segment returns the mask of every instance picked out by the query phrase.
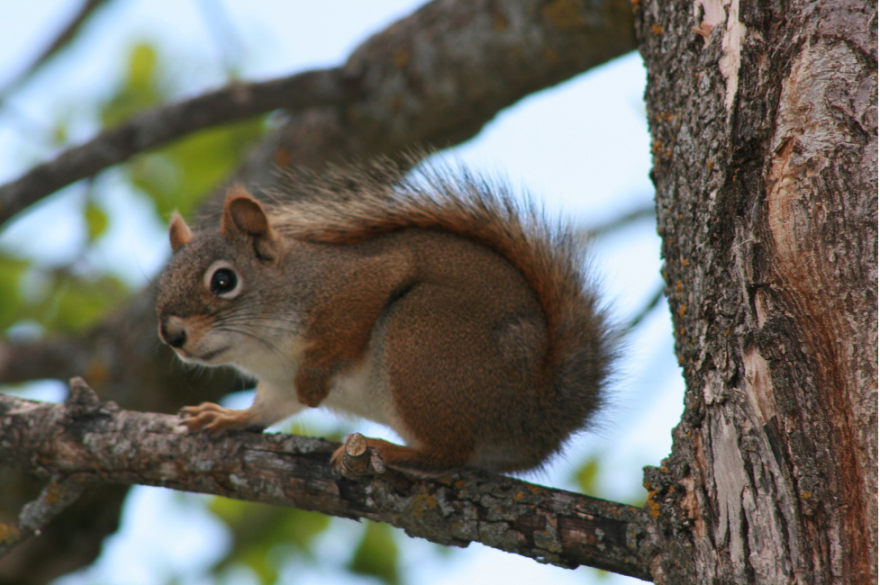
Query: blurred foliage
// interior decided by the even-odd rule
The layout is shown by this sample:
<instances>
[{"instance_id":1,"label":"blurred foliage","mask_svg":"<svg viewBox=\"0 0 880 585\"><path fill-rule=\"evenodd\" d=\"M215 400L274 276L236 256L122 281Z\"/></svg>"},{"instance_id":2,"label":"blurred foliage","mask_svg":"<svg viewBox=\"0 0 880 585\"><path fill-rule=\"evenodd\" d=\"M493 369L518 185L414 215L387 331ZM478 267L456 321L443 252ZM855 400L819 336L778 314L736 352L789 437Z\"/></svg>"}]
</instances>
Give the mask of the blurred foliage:
<instances>
[{"instance_id":1,"label":"blurred foliage","mask_svg":"<svg viewBox=\"0 0 880 585\"><path fill-rule=\"evenodd\" d=\"M577 470L574 478L582 493L592 495L598 493L597 479L599 472L600 465L598 457L591 457Z\"/></svg>"},{"instance_id":2,"label":"blurred foliage","mask_svg":"<svg viewBox=\"0 0 880 585\"><path fill-rule=\"evenodd\" d=\"M311 546L315 538L329 526L331 518L318 513L221 498L213 498L210 510L228 526L232 533L233 543L228 555L213 569L216 575L237 564L243 565L253 571L262 585L271 585L277 582L279 570L284 561L297 554L307 559L312 559Z\"/></svg>"},{"instance_id":3,"label":"blurred foliage","mask_svg":"<svg viewBox=\"0 0 880 585\"><path fill-rule=\"evenodd\" d=\"M88 201L84 213L86 223L88 230L88 240L91 244L95 241L106 232L109 225L109 218L106 212L99 206L92 201Z\"/></svg>"},{"instance_id":4,"label":"blurred foliage","mask_svg":"<svg viewBox=\"0 0 880 585\"><path fill-rule=\"evenodd\" d=\"M111 308L127 295L127 288L120 280L111 275L80 276L65 268L56 269L40 267L29 261L8 254L0 253L0 329L6 330L14 325L24 322L34 323L46 330L64 333L75 331L96 322Z\"/></svg>"},{"instance_id":5,"label":"blurred foliage","mask_svg":"<svg viewBox=\"0 0 880 585\"><path fill-rule=\"evenodd\" d=\"M29 267L29 262L6 255L0 255L0 323L6 328L19 318L24 304L21 292L18 285L22 277Z\"/></svg>"},{"instance_id":6,"label":"blurred foliage","mask_svg":"<svg viewBox=\"0 0 880 585\"><path fill-rule=\"evenodd\" d=\"M204 196L217 187L231 174L249 148L262 136L265 125L262 117L196 132L166 146L137 156L123 168L128 179L134 187L151 201L160 217L166 219L175 208L184 214L191 212ZM131 50L128 61L128 72L116 93L101 106L101 119L105 126L116 125L140 111L168 101L172 83L163 77L161 63L155 49L145 42L138 42Z\"/></svg>"},{"instance_id":7,"label":"blurred foliage","mask_svg":"<svg viewBox=\"0 0 880 585\"><path fill-rule=\"evenodd\" d=\"M126 166L126 171L132 184L151 200L161 218L166 220L175 209L185 215L192 212L205 194L218 187L232 172L250 146L263 134L263 121L258 119L200 131L166 147L139 157Z\"/></svg>"},{"instance_id":8,"label":"blurred foliage","mask_svg":"<svg viewBox=\"0 0 880 585\"><path fill-rule=\"evenodd\" d=\"M142 41L135 44L129 53L127 72L116 92L103 104L99 106L99 113L102 124L105 128L117 125L139 112L162 103L166 95L164 84L159 80L158 69L158 58L156 50L148 43Z\"/></svg>"},{"instance_id":9,"label":"blurred foliage","mask_svg":"<svg viewBox=\"0 0 880 585\"><path fill-rule=\"evenodd\" d=\"M588 458L575 472L573 478L582 493L595 497L604 498L623 503L636 507L642 507L647 500L647 492L643 486L639 485L632 486L633 492L608 494L600 484L602 473L602 459L601 454Z\"/></svg>"},{"instance_id":10,"label":"blurred foliage","mask_svg":"<svg viewBox=\"0 0 880 585\"><path fill-rule=\"evenodd\" d=\"M400 581L398 562L399 552L394 536L394 530L390 525L366 521L366 529L349 565L350 570L358 574L377 577L389 585L397 585Z\"/></svg>"},{"instance_id":11,"label":"blurred foliage","mask_svg":"<svg viewBox=\"0 0 880 585\"><path fill-rule=\"evenodd\" d=\"M232 545L230 551L213 569L215 576L221 576L238 565L248 568L262 585L272 585L279 582L279 574L285 564L291 562L313 562L315 558L312 548L317 538L331 525L332 519L319 513L215 497L209 509L227 525L232 534ZM337 567L361 575L377 578L389 585L400 584L399 553L394 530L389 525L365 521L364 531L348 564Z\"/></svg>"},{"instance_id":12,"label":"blurred foliage","mask_svg":"<svg viewBox=\"0 0 880 585\"><path fill-rule=\"evenodd\" d=\"M80 216L65 218L84 226L85 238L69 256L74 258L70 265L48 266L23 256L12 249L0 250L0 331L7 331L13 326L24 323L37 324L42 331L64 333L92 325L130 294L125 285L107 267L89 265L83 261L89 251L109 230L114 219L100 203L102 181L89 181ZM135 157L121 168L123 178L127 179L136 195L149 200L160 218L167 218L175 207L183 213L191 212L203 197L217 187L235 168L249 147L262 136L264 121L259 118L192 134L167 146ZM104 102L92 105L104 127L116 125L142 110L168 102L174 81L162 72L171 68L159 56L157 49L147 41L134 43L127 58L125 71L116 89ZM66 139L73 116L69 113L59 115L52 127L52 141L61 146ZM90 105L78 103L76 108L85 109ZM75 190L67 196L79 195Z\"/></svg>"}]
</instances>

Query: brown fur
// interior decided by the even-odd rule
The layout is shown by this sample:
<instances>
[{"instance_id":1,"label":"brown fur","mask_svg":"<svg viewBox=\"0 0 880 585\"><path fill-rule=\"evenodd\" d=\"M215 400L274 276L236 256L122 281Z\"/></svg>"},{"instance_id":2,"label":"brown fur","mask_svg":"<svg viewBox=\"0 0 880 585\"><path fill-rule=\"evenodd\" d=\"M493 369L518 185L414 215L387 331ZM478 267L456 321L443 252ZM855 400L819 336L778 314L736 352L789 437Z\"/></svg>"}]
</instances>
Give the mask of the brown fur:
<instances>
[{"instance_id":1,"label":"brown fur","mask_svg":"<svg viewBox=\"0 0 880 585\"><path fill-rule=\"evenodd\" d=\"M370 439L369 445L380 452L387 465L431 474L470 465L503 472L540 466L574 432L582 428L601 404L603 387L612 355L609 328L582 274L582 260L566 231L552 231L534 210L519 210L505 190L466 175L427 170L389 186L377 178L400 175L393 169L377 166L340 168L321 178L299 176L292 179L297 198L263 207L239 186L229 192L218 236L193 236L181 219L172 221L171 238L176 255L161 283L158 304L161 335L183 356L211 365L230 362L260 379L254 406L240 415L210 404L188 409L190 428L227 428L270 423L303 407L324 404L388 423L406 439L408 447ZM204 322L206 314L212 324L204 332L189 323ZM283 387L289 376L292 386L289 399ZM282 356L258 349L260 341Z\"/></svg>"}]
</instances>

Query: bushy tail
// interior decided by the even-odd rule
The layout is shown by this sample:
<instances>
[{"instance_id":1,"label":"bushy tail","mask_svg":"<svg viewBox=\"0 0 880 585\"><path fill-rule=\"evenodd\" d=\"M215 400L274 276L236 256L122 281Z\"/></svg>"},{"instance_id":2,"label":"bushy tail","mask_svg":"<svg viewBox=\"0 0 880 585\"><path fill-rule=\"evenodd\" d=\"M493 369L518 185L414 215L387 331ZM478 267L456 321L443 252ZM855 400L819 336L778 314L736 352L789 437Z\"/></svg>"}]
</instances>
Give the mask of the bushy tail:
<instances>
[{"instance_id":1,"label":"bushy tail","mask_svg":"<svg viewBox=\"0 0 880 585\"><path fill-rule=\"evenodd\" d=\"M275 229L296 239L328 243L353 243L403 228L417 227L452 232L488 246L513 263L531 284L546 316L549 345L544 367L546 386L540 390L543 405L564 430L569 432L579 429L602 403L602 390L612 361L614 344L607 319L585 272L583 248L575 244L570 230L551 225L532 203L516 201L505 184L488 181L464 171L422 165L389 185L383 178L401 176L398 165L387 160L368 165L337 167L320 176L302 173L291 177L292 187L302 197L269 206Z\"/></svg>"}]
</instances>

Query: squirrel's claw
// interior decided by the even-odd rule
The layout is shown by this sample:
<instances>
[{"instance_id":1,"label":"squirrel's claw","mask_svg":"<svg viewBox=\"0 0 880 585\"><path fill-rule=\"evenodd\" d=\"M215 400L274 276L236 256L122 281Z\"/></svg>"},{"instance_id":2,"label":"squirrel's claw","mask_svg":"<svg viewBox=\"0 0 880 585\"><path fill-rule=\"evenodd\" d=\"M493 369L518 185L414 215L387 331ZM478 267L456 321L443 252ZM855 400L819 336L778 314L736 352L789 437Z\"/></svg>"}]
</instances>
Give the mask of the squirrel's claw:
<instances>
[{"instance_id":1,"label":"squirrel's claw","mask_svg":"<svg viewBox=\"0 0 880 585\"><path fill-rule=\"evenodd\" d=\"M217 404L205 402L197 406L185 406L178 412L185 425L190 432L203 430L215 434L228 429L248 428L251 424L248 410L234 410L225 408Z\"/></svg>"}]
</instances>

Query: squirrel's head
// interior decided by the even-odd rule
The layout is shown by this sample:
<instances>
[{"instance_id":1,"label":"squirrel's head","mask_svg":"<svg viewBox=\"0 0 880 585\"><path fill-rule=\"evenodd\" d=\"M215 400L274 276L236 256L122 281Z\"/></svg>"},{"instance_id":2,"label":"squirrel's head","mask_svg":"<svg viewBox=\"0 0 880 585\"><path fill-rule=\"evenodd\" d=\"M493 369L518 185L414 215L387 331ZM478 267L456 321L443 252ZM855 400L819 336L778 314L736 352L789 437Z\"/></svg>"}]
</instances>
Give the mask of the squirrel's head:
<instances>
[{"instance_id":1,"label":"squirrel's head","mask_svg":"<svg viewBox=\"0 0 880 585\"><path fill-rule=\"evenodd\" d=\"M269 298L277 288L272 282L277 280L284 248L282 240L276 235L262 206L242 186L234 186L227 195L219 230L195 234L179 214L175 213L171 221L169 233L173 256L159 281L156 307L159 323L159 335L184 361L212 365L235 363L251 344L259 342L264 337L254 336L254 329L269 327L268 320L276 321L278 316L266 314Z\"/></svg>"}]
</instances>

